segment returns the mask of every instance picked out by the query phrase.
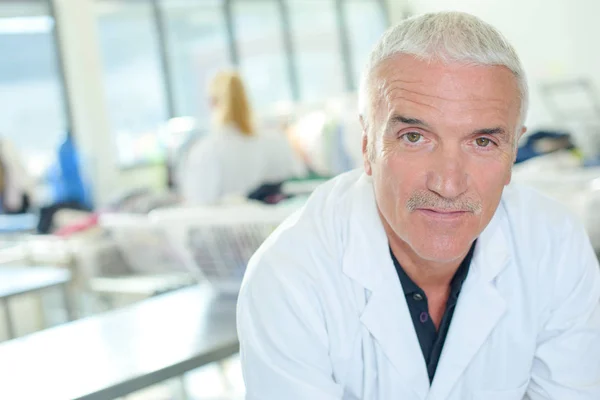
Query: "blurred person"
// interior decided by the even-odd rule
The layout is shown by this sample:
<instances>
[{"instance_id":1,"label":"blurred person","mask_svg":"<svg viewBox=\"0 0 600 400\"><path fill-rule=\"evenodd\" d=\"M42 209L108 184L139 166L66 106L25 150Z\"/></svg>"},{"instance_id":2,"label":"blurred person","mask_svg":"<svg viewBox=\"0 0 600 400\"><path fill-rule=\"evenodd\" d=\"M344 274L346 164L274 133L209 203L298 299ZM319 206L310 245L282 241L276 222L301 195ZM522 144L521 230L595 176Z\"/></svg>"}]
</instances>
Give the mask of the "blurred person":
<instances>
[{"instance_id":1,"label":"blurred person","mask_svg":"<svg viewBox=\"0 0 600 400\"><path fill-rule=\"evenodd\" d=\"M0 138L0 209L2 213L9 214L19 214L26 213L29 209L34 196L34 181L27 170L17 149L9 139L5 138Z\"/></svg>"},{"instance_id":2,"label":"blurred person","mask_svg":"<svg viewBox=\"0 0 600 400\"><path fill-rule=\"evenodd\" d=\"M302 174L302 166L295 156L287 139L282 133L274 134L258 134L255 127L251 108L243 83L238 73L231 71L223 71L216 75L210 85L210 99L212 110L212 132L196 140L185 153L185 158L180 166L179 188L185 202L191 204L212 204L217 203L230 196L238 196L249 197L268 202L273 202L281 196L280 189L282 182Z\"/></svg>"},{"instance_id":3,"label":"blurred person","mask_svg":"<svg viewBox=\"0 0 600 400\"><path fill-rule=\"evenodd\" d=\"M48 204L40 209L40 216L38 226L38 233L48 233L52 231L53 225L53 220L56 213L61 210L92 211L92 200L90 188L90 183L85 179L85 175L82 168L79 152L76 145L74 136L71 131L68 131L63 141L58 148L56 162L51 166L47 175L47 185L50 191L47 202Z\"/></svg>"},{"instance_id":4,"label":"blurred person","mask_svg":"<svg viewBox=\"0 0 600 400\"><path fill-rule=\"evenodd\" d=\"M600 269L583 226L555 202L528 188L509 184L519 138L525 131L528 91L523 69L515 50L497 30L479 19L465 13L445 12L417 16L389 29L373 50L361 87L360 116L363 129L362 145L363 169L343 174L316 190L302 209L277 229L250 260L240 294L237 313L242 365L248 399L274 400L339 399L388 400L541 399L600 400Z\"/></svg>"}]
</instances>

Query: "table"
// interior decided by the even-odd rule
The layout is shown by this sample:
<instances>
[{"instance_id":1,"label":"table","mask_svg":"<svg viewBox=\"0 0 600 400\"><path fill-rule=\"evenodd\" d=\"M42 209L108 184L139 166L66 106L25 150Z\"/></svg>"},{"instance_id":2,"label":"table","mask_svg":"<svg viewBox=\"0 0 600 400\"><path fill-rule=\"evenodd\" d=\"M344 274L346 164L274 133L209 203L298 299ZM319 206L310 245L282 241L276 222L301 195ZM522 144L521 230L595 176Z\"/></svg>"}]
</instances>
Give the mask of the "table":
<instances>
[{"instance_id":1,"label":"table","mask_svg":"<svg viewBox=\"0 0 600 400\"><path fill-rule=\"evenodd\" d=\"M292 180L284 182L282 186L282 192L289 195L299 196L304 195L310 195L316 188L325 183L329 179L323 178L319 178L313 179Z\"/></svg>"},{"instance_id":2,"label":"table","mask_svg":"<svg viewBox=\"0 0 600 400\"><path fill-rule=\"evenodd\" d=\"M0 344L0 399L88 400L111 399L123 396L171 378L178 377L191 370L228 357L238 352L239 346L236 332L235 313L236 298L222 297L212 293L208 287L195 285L191 287L160 295L128 307L73 322Z\"/></svg>"},{"instance_id":3,"label":"table","mask_svg":"<svg viewBox=\"0 0 600 400\"><path fill-rule=\"evenodd\" d=\"M67 269L48 267L24 266L0 266L0 299L4 308L7 328L9 337L14 339L15 335L14 323L9 304L11 298L29 293L62 286L64 297L65 305L70 321L72 314L72 308L70 303L67 285L71 279L71 273Z\"/></svg>"},{"instance_id":4,"label":"table","mask_svg":"<svg viewBox=\"0 0 600 400\"><path fill-rule=\"evenodd\" d=\"M0 234L17 234L30 233L35 232L36 228L37 228L38 218L35 214L13 214L15 215L2 214L0 217Z\"/></svg>"}]
</instances>

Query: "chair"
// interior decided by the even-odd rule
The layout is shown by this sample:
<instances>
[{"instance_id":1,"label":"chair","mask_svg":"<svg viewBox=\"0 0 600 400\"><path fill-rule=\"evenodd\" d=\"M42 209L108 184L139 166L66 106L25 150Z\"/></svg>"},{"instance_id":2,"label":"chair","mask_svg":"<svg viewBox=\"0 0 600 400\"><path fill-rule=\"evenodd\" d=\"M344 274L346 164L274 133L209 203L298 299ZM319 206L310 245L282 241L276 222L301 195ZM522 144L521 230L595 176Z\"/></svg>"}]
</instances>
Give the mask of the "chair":
<instances>
[{"instance_id":1,"label":"chair","mask_svg":"<svg viewBox=\"0 0 600 400\"><path fill-rule=\"evenodd\" d=\"M298 208L298 204L293 204L272 206L252 203L244 204L162 210L153 211L150 216L153 222L164 230L173 247L177 249L186 266L205 279L218 291L230 293L234 293L238 291L249 260L253 254L278 225Z\"/></svg>"}]
</instances>

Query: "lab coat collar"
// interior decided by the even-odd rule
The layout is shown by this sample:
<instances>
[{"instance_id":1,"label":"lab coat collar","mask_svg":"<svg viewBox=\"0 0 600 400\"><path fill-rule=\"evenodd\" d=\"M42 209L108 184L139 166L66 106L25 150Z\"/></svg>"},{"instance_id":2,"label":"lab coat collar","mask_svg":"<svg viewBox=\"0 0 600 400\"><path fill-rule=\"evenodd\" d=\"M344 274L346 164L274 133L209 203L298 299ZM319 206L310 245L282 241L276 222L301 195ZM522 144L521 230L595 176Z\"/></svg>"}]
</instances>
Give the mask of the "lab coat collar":
<instances>
[{"instance_id":1,"label":"lab coat collar","mask_svg":"<svg viewBox=\"0 0 600 400\"><path fill-rule=\"evenodd\" d=\"M387 237L379 216L371 179L363 173L350 191L351 201L348 229L346 233L346 244L342 263L343 273L369 290L373 290L380 285L383 276L382 272L386 269L377 265L375 259L390 258L389 254Z\"/></svg>"},{"instance_id":2,"label":"lab coat collar","mask_svg":"<svg viewBox=\"0 0 600 400\"><path fill-rule=\"evenodd\" d=\"M493 219L480 236L477 243L471 267L471 271L464 284L454 314L428 398L432 400L448 398L454 386L502 317L506 310L506 302L495 286L495 279L511 261L506 230L503 225L508 221L504 210L501 204Z\"/></svg>"},{"instance_id":3,"label":"lab coat collar","mask_svg":"<svg viewBox=\"0 0 600 400\"><path fill-rule=\"evenodd\" d=\"M501 205L478 240L470 271L463 287L434 380L431 387L423 357L401 286L388 250L388 241L378 213L370 177L363 175L352 190L353 200L346 238L346 245L343 258L343 273L366 289L367 300L360 318L362 323L376 339L382 350L399 375L399 381L407 387L411 387L420 399L445 399L459 378L497 323L505 310L505 302L492 283L509 261L507 241L501 226L506 217Z\"/></svg>"}]
</instances>

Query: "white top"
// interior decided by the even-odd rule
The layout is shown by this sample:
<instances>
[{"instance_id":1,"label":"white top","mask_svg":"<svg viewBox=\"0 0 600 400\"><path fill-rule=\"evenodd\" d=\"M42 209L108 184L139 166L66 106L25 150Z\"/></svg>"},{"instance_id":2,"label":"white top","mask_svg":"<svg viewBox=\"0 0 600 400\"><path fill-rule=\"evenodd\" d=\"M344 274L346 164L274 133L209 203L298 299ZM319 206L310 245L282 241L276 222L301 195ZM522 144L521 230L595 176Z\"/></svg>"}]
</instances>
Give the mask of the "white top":
<instances>
[{"instance_id":1,"label":"white top","mask_svg":"<svg viewBox=\"0 0 600 400\"><path fill-rule=\"evenodd\" d=\"M499 206L492 220L479 237L469 273L464 283L434 380L430 386L425 363L401 285L389 253L388 241L377 211L371 180L358 170L337 177L317 190L304 208L283 223L258 251L250 262L241 290L238 306L238 327L244 376L249 400L329 400L352 399L377 400L456 400L475 399L496 400L549 399L600 400L600 275L599 266L583 228L556 203L530 189L511 185L505 189Z\"/></svg>"},{"instance_id":2,"label":"white top","mask_svg":"<svg viewBox=\"0 0 600 400\"><path fill-rule=\"evenodd\" d=\"M180 189L186 202L190 204L213 204L231 196L246 196L252 191L265 183L276 183L303 174L303 168L297 159L286 137L282 135L268 135L249 137L242 134L233 127L226 127L221 131L215 132L199 140L193 144L187 153L186 159L182 162L180 174Z\"/></svg>"},{"instance_id":3,"label":"white top","mask_svg":"<svg viewBox=\"0 0 600 400\"><path fill-rule=\"evenodd\" d=\"M3 204L5 208L12 210L21 209L23 201L23 195L29 195L31 204L37 201L33 198L34 192L34 180L29 174L15 146L5 137L0 140L0 158L3 164L5 171L5 183Z\"/></svg>"}]
</instances>

